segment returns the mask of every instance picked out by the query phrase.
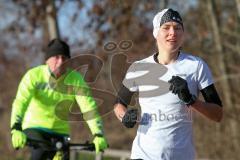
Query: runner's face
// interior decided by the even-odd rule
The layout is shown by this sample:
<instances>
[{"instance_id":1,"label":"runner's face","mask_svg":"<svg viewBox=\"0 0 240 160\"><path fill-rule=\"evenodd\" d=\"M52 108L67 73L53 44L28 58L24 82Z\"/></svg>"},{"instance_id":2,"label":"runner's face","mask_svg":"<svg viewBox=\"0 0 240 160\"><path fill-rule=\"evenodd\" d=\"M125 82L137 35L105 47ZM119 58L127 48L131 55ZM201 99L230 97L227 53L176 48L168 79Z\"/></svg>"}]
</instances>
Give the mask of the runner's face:
<instances>
[{"instance_id":1,"label":"runner's face","mask_svg":"<svg viewBox=\"0 0 240 160\"><path fill-rule=\"evenodd\" d=\"M68 58L62 55L55 55L57 56L53 56L47 59L46 63L49 67L52 73L54 73L55 76L58 77L62 75L63 72L64 74L64 69L61 67L60 67L67 59L68 61Z\"/></svg>"},{"instance_id":2,"label":"runner's face","mask_svg":"<svg viewBox=\"0 0 240 160\"><path fill-rule=\"evenodd\" d=\"M170 53L174 52L178 52L178 51L182 44L183 43L184 35L183 26L182 28L181 24L174 22L165 22L160 28L157 36L157 40L158 48L162 50L162 49L166 51L166 52L170 52Z\"/></svg>"}]
</instances>

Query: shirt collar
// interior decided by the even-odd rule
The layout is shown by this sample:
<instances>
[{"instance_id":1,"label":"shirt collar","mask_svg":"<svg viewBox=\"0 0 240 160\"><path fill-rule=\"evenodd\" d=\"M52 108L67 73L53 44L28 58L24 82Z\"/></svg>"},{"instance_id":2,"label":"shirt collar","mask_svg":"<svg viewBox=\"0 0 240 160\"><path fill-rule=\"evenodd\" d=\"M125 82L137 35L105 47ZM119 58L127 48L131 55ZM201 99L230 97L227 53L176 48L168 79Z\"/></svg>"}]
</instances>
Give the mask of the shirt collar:
<instances>
[{"instance_id":1,"label":"shirt collar","mask_svg":"<svg viewBox=\"0 0 240 160\"><path fill-rule=\"evenodd\" d=\"M154 61L157 63L159 63L158 58L157 58L159 54L157 51L153 56ZM180 50L178 53L177 61L180 56Z\"/></svg>"}]
</instances>

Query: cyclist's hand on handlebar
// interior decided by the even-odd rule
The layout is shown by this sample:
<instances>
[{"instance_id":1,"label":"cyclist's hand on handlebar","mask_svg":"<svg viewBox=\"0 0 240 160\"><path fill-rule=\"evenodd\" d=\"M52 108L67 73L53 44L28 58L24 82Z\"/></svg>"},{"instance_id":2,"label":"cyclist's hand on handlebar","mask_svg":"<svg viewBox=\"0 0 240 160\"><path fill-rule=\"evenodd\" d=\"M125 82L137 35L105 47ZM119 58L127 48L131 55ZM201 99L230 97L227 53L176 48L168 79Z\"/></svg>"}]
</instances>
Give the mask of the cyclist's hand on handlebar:
<instances>
[{"instance_id":1,"label":"cyclist's hand on handlebar","mask_svg":"<svg viewBox=\"0 0 240 160\"><path fill-rule=\"evenodd\" d=\"M15 149L23 148L26 144L27 138L26 134L19 130L14 129L11 131L12 137L12 144Z\"/></svg>"},{"instance_id":2,"label":"cyclist's hand on handlebar","mask_svg":"<svg viewBox=\"0 0 240 160\"><path fill-rule=\"evenodd\" d=\"M106 140L104 136L96 136L93 141L93 142L95 146L95 150L97 155L100 151L104 151L107 147L108 149L108 145Z\"/></svg>"}]
</instances>

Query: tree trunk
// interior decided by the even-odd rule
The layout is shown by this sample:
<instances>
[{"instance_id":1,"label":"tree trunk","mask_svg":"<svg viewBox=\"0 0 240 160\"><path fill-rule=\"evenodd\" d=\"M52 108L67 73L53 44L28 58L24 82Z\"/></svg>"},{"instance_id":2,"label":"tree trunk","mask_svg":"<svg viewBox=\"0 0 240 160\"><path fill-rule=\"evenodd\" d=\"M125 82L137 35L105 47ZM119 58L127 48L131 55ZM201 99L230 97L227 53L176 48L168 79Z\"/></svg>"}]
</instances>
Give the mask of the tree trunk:
<instances>
[{"instance_id":1,"label":"tree trunk","mask_svg":"<svg viewBox=\"0 0 240 160\"><path fill-rule=\"evenodd\" d=\"M159 5L161 10L162 9L163 9L167 7L168 3L168 1L166 0L160 0L160 5Z\"/></svg>"},{"instance_id":2,"label":"tree trunk","mask_svg":"<svg viewBox=\"0 0 240 160\"><path fill-rule=\"evenodd\" d=\"M220 25L217 18L215 5L215 1L213 0L207 0L207 3L206 3L209 14L209 22L211 22L212 29L213 31L214 41L218 55L218 64L221 75L227 75L227 67L224 60L224 51L222 46L222 42L220 32ZM224 93L224 105L225 107L230 109L232 114L237 112L234 112L235 108L235 107L232 101L231 87L230 86L229 79L226 78L221 81L221 86ZM235 119L231 119L229 120L230 124L230 132L232 137L229 139L231 139L234 146L235 152L237 149L239 144L238 143L238 131L237 133L238 124ZM216 139L219 140L220 140L220 129L218 128L216 132L217 132ZM222 144L217 144L220 145Z\"/></svg>"},{"instance_id":3,"label":"tree trunk","mask_svg":"<svg viewBox=\"0 0 240 160\"><path fill-rule=\"evenodd\" d=\"M240 0L235 0L238 13L238 18L240 18Z\"/></svg>"},{"instance_id":4,"label":"tree trunk","mask_svg":"<svg viewBox=\"0 0 240 160\"><path fill-rule=\"evenodd\" d=\"M49 39L51 40L55 38L60 38L60 35L58 25L56 13L55 0L49 0L47 5L46 8L46 19L48 27Z\"/></svg>"}]
</instances>

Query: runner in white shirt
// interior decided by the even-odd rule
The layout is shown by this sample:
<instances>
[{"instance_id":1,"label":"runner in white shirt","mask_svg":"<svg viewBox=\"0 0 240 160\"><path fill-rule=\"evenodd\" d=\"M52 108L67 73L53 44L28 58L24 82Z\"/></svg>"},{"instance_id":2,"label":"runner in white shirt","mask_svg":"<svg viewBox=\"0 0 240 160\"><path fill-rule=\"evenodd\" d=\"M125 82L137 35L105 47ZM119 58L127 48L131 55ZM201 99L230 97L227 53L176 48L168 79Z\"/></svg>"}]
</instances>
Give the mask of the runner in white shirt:
<instances>
[{"instance_id":1,"label":"runner in white shirt","mask_svg":"<svg viewBox=\"0 0 240 160\"><path fill-rule=\"evenodd\" d=\"M184 30L182 20L178 12L171 9L164 9L155 16L153 20L153 34L156 39L158 48L158 53L139 61L135 62L129 67L121 88L118 94L118 98L114 108L115 113L117 117L127 128L132 128L139 119L139 125L137 133L132 146L131 159L158 160L195 160L195 150L193 141L191 111L195 110L213 121L220 122L222 118L222 104L213 83L212 75L206 63L198 57L183 53L180 49L183 42ZM139 102L141 109L141 118L137 118L137 109L127 109L134 92L139 92ZM205 103L197 98L200 92L201 92L205 100Z\"/></svg>"}]
</instances>

